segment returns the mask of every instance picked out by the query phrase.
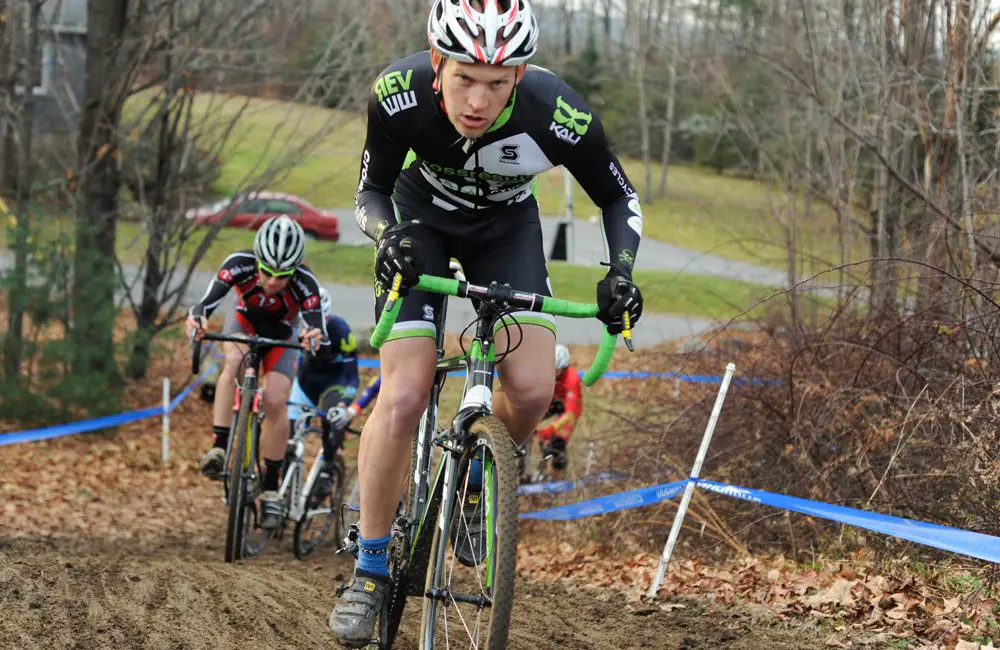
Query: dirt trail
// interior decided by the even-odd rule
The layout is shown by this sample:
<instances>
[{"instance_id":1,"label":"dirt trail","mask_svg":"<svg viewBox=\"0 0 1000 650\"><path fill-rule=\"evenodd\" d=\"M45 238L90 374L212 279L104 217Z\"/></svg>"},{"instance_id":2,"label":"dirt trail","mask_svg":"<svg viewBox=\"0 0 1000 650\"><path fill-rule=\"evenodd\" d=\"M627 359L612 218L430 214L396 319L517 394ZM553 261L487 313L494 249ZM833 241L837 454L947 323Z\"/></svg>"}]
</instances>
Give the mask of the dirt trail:
<instances>
[{"instance_id":1,"label":"dirt trail","mask_svg":"<svg viewBox=\"0 0 1000 650\"><path fill-rule=\"evenodd\" d=\"M221 550L167 538L151 544L59 539L12 539L0 542L0 648L90 649L95 648L233 649L238 648L334 648L326 623L335 585L350 566L326 549L318 559L299 563L286 548L272 550L242 565L228 565L220 560ZM710 609L693 602L671 612L658 609L630 611L623 598L613 594L574 590L558 585L520 580L509 647L529 649L589 650L597 648L708 649L713 648L782 649L822 647L816 629L786 627L766 617L730 610ZM407 611L397 649L417 649L419 604L414 603Z\"/></svg>"},{"instance_id":2,"label":"dirt trail","mask_svg":"<svg viewBox=\"0 0 1000 650\"><path fill-rule=\"evenodd\" d=\"M225 520L219 484L203 480L194 465L208 441L209 406L192 398L172 413L171 461L164 467L159 460L158 423L135 422L112 434L85 436L0 448L0 464L5 473L0 485L0 649L261 649L335 648L326 623L336 588L352 567L326 547L305 563L294 559L288 539L241 565L227 565L222 561ZM518 581L509 648L532 650L591 650L609 648L710 650L716 648L769 650L822 648L824 635L811 626L789 627L765 613L755 614L685 601L685 609L634 611L621 593L582 590L523 578ZM159 377L169 373L180 386L189 373L187 350L179 347L173 359L159 359L150 380L129 390L134 408L158 402L160 392ZM397 649L416 650L421 603L414 602L407 608ZM525 543L549 537L551 530L525 527Z\"/></svg>"}]
</instances>

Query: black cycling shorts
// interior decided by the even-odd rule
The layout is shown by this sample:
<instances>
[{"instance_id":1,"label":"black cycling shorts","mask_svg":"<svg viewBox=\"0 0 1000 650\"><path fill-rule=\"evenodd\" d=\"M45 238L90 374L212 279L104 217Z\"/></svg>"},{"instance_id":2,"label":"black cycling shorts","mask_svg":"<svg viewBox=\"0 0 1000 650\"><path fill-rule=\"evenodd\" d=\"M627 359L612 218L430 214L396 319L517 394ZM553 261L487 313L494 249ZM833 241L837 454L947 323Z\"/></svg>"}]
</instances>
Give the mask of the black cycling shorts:
<instances>
[{"instance_id":1,"label":"black cycling shorts","mask_svg":"<svg viewBox=\"0 0 1000 650\"><path fill-rule=\"evenodd\" d=\"M467 280L473 284L508 283L515 289L551 296L551 286L547 269L537 202L531 199L502 210L478 214L473 211L460 210L448 211L397 187L395 201L401 221L419 220L421 226L407 231L407 236L419 241L426 274L450 277L449 260L454 257L460 262ZM387 340L412 337L436 337L444 296L413 290L405 298L396 322ZM551 315L527 311L511 313L519 325L542 325L555 333L555 319ZM388 292L375 281L375 316L380 316Z\"/></svg>"}]
</instances>

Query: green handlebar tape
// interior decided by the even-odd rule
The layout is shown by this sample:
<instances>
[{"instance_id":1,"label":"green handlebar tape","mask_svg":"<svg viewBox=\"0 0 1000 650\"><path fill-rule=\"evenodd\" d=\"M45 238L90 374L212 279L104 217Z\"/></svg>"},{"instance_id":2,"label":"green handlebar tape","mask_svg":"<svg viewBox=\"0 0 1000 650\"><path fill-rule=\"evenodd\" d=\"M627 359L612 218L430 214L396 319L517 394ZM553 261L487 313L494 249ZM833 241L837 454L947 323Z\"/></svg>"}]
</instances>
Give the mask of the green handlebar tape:
<instances>
[{"instance_id":1,"label":"green handlebar tape","mask_svg":"<svg viewBox=\"0 0 1000 650\"><path fill-rule=\"evenodd\" d=\"M596 304L588 304L546 297L542 306L542 312L554 315L570 317L596 317L598 312L598 308Z\"/></svg>"},{"instance_id":2,"label":"green handlebar tape","mask_svg":"<svg viewBox=\"0 0 1000 650\"><path fill-rule=\"evenodd\" d=\"M593 363L583 377L583 382L585 386L592 386L603 375L607 368L614 353L617 341L617 336L609 333L605 327L601 344Z\"/></svg>"},{"instance_id":3,"label":"green handlebar tape","mask_svg":"<svg viewBox=\"0 0 1000 650\"><path fill-rule=\"evenodd\" d=\"M421 275L415 288L421 290L441 294L454 296L458 293L459 280L430 275Z\"/></svg>"},{"instance_id":4,"label":"green handlebar tape","mask_svg":"<svg viewBox=\"0 0 1000 650\"><path fill-rule=\"evenodd\" d=\"M371 335L370 340L370 345L376 349L380 348L387 338L396 321L403 301L402 297L396 300L391 309L382 312L376 326Z\"/></svg>"}]
</instances>

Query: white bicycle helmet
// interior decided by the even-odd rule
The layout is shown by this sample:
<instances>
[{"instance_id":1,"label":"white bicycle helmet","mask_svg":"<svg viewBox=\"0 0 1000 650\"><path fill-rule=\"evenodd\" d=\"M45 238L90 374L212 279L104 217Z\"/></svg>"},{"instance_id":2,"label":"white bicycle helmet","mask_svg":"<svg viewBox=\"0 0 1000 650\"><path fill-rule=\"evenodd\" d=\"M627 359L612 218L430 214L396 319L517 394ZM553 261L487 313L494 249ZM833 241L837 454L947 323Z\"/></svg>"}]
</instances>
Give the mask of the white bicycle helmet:
<instances>
[{"instance_id":1,"label":"white bicycle helmet","mask_svg":"<svg viewBox=\"0 0 1000 650\"><path fill-rule=\"evenodd\" d=\"M557 371L561 371L567 368L570 363L570 351L564 344L557 344L555 347L555 366Z\"/></svg>"},{"instance_id":2,"label":"white bicycle helmet","mask_svg":"<svg viewBox=\"0 0 1000 650\"><path fill-rule=\"evenodd\" d=\"M300 225L295 221L286 215L269 219L261 226L255 236L253 249L256 259L275 271L287 271L301 264L305 256L305 235Z\"/></svg>"},{"instance_id":3,"label":"white bicycle helmet","mask_svg":"<svg viewBox=\"0 0 1000 650\"><path fill-rule=\"evenodd\" d=\"M528 61L537 51L538 29L536 18L527 0L435 0L428 19L427 29L430 45L446 57L467 63L481 63L509 66L518 66Z\"/></svg>"}]
</instances>

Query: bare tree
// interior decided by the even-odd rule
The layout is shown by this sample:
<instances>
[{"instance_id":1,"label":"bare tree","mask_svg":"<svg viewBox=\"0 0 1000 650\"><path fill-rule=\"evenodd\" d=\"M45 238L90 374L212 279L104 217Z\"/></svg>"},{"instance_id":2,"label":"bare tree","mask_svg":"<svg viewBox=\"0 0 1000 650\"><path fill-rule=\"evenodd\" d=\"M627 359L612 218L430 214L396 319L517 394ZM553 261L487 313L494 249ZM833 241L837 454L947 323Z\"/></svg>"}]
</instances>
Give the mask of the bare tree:
<instances>
[{"instance_id":1,"label":"bare tree","mask_svg":"<svg viewBox=\"0 0 1000 650\"><path fill-rule=\"evenodd\" d=\"M668 176L675 119L675 103L677 68L677 62L680 52L679 26L680 20L677 9L677 0L670 0L666 16L666 25L663 30L663 50L668 58L668 83L666 91L666 105L663 130L663 139L661 157L661 172L659 186L657 194L661 198L666 197ZM660 4L661 10L665 3L661 0Z\"/></svg>"},{"instance_id":2,"label":"bare tree","mask_svg":"<svg viewBox=\"0 0 1000 650\"><path fill-rule=\"evenodd\" d=\"M15 220L14 237L15 262L9 285L8 326L4 341L4 368L6 376L13 378L19 374L22 356L21 352L25 307L27 296L27 273L28 237L32 190L34 115L34 88L39 82L39 21L42 4L39 0L26 0L25 7L26 29L24 33L23 59L18 121L18 169L17 188L14 205Z\"/></svg>"}]
</instances>

